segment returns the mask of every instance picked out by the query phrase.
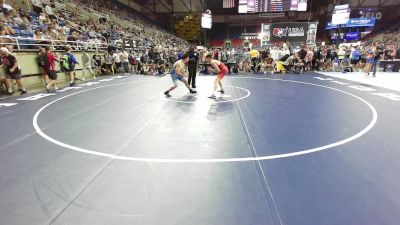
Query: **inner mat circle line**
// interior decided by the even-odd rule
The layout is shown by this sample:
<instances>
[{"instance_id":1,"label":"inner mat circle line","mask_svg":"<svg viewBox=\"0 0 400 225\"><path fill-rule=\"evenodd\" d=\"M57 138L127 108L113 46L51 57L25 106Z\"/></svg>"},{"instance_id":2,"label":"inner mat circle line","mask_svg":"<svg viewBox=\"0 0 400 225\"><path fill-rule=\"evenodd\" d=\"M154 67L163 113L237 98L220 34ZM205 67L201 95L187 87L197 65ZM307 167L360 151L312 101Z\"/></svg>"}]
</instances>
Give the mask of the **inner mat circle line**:
<instances>
[{"instance_id":1,"label":"inner mat circle line","mask_svg":"<svg viewBox=\"0 0 400 225\"><path fill-rule=\"evenodd\" d=\"M248 93L246 95L241 97L228 100L224 100L220 101L218 100L213 102L213 104L217 104L231 102L236 102L247 98L251 95L251 91L250 91L247 89L241 87L235 86L225 86L228 87L239 89L244 91ZM166 98L164 94L162 92L160 96L163 100L164 99L175 102L189 104L194 104L198 102L196 101L191 102L189 101L178 100L171 98Z\"/></svg>"},{"instance_id":2,"label":"inner mat circle line","mask_svg":"<svg viewBox=\"0 0 400 225\"><path fill-rule=\"evenodd\" d=\"M48 141L59 146L75 151L102 157L106 157L119 160L142 162L165 163L217 163L238 162L259 161L292 157L323 151L351 142L361 137L370 131L376 124L378 120L378 114L374 106L366 100L354 94L342 90L327 86L311 83L298 81L278 79L266 78L238 77L229 79L256 79L295 83L308 85L325 88L339 92L353 97L367 105L372 113L372 118L370 122L366 127L356 134L350 137L340 141L322 146L289 153L264 156L254 157L228 158L200 159L180 159L172 158L168 159L162 158L130 157L99 152L74 146L58 141L44 133L38 125L38 117L42 111L54 103L71 96L89 91L107 87L139 82L146 82L144 81L134 81L102 86L81 91L59 98L45 105L36 112L33 118L32 123L34 128L39 135ZM149 82L153 80L145 80Z\"/></svg>"}]
</instances>

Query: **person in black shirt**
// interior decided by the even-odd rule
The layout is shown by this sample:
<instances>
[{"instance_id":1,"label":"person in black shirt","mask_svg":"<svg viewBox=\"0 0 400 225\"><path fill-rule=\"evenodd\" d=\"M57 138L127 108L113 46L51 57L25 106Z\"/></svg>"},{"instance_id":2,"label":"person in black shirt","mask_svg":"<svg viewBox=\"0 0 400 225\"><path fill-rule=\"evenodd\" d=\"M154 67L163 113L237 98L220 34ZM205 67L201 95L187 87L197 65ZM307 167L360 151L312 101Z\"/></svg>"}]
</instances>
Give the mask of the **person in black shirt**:
<instances>
[{"instance_id":1,"label":"person in black shirt","mask_svg":"<svg viewBox=\"0 0 400 225\"><path fill-rule=\"evenodd\" d=\"M101 75L102 73L102 56L100 55L99 54L97 50L95 54L94 54L92 58L96 69L96 73L97 75Z\"/></svg>"},{"instance_id":2,"label":"person in black shirt","mask_svg":"<svg viewBox=\"0 0 400 225\"><path fill-rule=\"evenodd\" d=\"M18 64L16 57L12 55L6 47L2 47L0 48L1 56L1 60L4 67L5 65L5 82L8 94L12 94L12 86L11 79L16 80L19 89L18 89L21 93L21 95L26 94L27 92L24 87L22 83L21 76L21 71Z\"/></svg>"},{"instance_id":3,"label":"person in black shirt","mask_svg":"<svg viewBox=\"0 0 400 225\"><path fill-rule=\"evenodd\" d=\"M67 37L67 42L71 47L72 45L74 50L75 50L77 46L77 37L78 35L76 31L71 31L71 35Z\"/></svg>"},{"instance_id":4,"label":"person in black shirt","mask_svg":"<svg viewBox=\"0 0 400 225\"><path fill-rule=\"evenodd\" d=\"M47 56L46 49L44 47L40 47L40 52L37 58L37 62L40 69L41 74L42 73L44 81L45 81L45 85L47 85L49 78L46 72L46 65Z\"/></svg>"},{"instance_id":5,"label":"person in black shirt","mask_svg":"<svg viewBox=\"0 0 400 225\"><path fill-rule=\"evenodd\" d=\"M189 57L188 68L189 75L188 84L192 86L192 88L196 88L196 81L197 65L199 58L199 54L196 52L194 47L191 47L189 51L187 53Z\"/></svg>"},{"instance_id":6,"label":"person in black shirt","mask_svg":"<svg viewBox=\"0 0 400 225\"><path fill-rule=\"evenodd\" d=\"M320 48L316 48L314 51L313 64L313 68L318 71L320 70L322 57L321 53L321 49Z\"/></svg>"},{"instance_id":7,"label":"person in black shirt","mask_svg":"<svg viewBox=\"0 0 400 225\"><path fill-rule=\"evenodd\" d=\"M303 46L300 50L298 54L300 59L304 64L305 62L305 58L307 54L307 50L305 48L307 47Z\"/></svg>"},{"instance_id":8,"label":"person in black shirt","mask_svg":"<svg viewBox=\"0 0 400 225\"><path fill-rule=\"evenodd\" d=\"M266 60L264 59L267 59L270 54L269 50L266 48L261 52L261 60L264 61Z\"/></svg>"},{"instance_id":9,"label":"person in black shirt","mask_svg":"<svg viewBox=\"0 0 400 225\"><path fill-rule=\"evenodd\" d=\"M380 46L378 47L377 47L374 54L373 71L373 77L376 77L376 73L378 65L379 65L379 61L381 58L383 54L383 50Z\"/></svg>"}]
</instances>

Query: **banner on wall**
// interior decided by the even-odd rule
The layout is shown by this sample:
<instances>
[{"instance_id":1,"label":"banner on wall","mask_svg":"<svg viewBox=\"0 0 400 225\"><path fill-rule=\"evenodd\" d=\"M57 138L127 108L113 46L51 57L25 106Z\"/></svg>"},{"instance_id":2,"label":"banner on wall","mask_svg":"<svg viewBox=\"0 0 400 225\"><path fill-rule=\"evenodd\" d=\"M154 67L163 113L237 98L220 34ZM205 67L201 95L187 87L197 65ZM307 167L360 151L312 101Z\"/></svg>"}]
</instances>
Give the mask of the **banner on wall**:
<instances>
[{"instance_id":1,"label":"banner on wall","mask_svg":"<svg viewBox=\"0 0 400 225\"><path fill-rule=\"evenodd\" d=\"M307 38L307 32L309 27L309 23L305 22L306 23L275 23L270 25L270 40L271 42L275 42L300 41L306 42Z\"/></svg>"}]
</instances>

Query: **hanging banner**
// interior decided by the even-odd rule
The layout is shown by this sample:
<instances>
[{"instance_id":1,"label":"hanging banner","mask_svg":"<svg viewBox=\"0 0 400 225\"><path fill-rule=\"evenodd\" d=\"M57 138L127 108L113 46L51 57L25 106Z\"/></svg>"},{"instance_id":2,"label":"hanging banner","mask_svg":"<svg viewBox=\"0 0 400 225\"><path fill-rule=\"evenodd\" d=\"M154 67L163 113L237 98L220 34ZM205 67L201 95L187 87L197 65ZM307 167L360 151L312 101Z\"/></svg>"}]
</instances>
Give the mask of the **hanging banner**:
<instances>
[{"instance_id":1,"label":"hanging banner","mask_svg":"<svg viewBox=\"0 0 400 225\"><path fill-rule=\"evenodd\" d=\"M374 18L350 18L347 24L341 26L342 28L345 27L349 28L354 27L374 27L376 22L376 19ZM338 27L337 25L330 23L328 23L325 28L327 30L333 29L337 29Z\"/></svg>"},{"instance_id":2,"label":"hanging banner","mask_svg":"<svg viewBox=\"0 0 400 225\"><path fill-rule=\"evenodd\" d=\"M351 18L346 25L346 27L371 27L375 26L376 20L375 18Z\"/></svg>"},{"instance_id":3,"label":"hanging banner","mask_svg":"<svg viewBox=\"0 0 400 225\"><path fill-rule=\"evenodd\" d=\"M264 46L269 44L270 42L270 34L271 34L270 30L271 24L262 24L261 27L261 46Z\"/></svg>"},{"instance_id":4,"label":"hanging banner","mask_svg":"<svg viewBox=\"0 0 400 225\"><path fill-rule=\"evenodd\" d=\"M306 40L307 45L315 45L316 43L316 38L317 32L318 22L310 22L308 25L307 38L307 42Z\"/></svg>"}]
</instances>

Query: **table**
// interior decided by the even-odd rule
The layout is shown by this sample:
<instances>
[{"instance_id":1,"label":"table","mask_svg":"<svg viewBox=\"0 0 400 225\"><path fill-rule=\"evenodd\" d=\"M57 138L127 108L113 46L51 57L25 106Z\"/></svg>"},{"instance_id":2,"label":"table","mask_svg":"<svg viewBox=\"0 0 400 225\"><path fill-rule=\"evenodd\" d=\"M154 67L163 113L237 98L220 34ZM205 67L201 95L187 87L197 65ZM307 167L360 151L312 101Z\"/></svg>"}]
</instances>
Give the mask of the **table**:
<instances>
[{"instance_id":1,"label":"table","mask_svg":"<svg viewBox=\"0 0 400 225\"><path fill-rule=\"evenodd\" d=\"M381 60L383 61L379 61L379 67L383 68L383 71L386 72L399 72L400 68L400 60Z\"/></svg>"}]
</instances>

